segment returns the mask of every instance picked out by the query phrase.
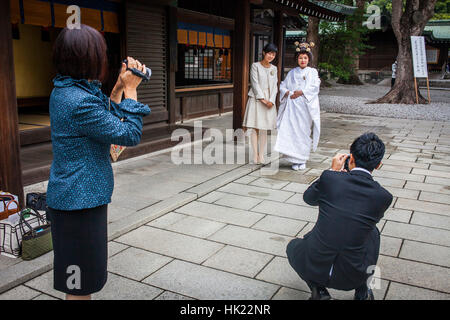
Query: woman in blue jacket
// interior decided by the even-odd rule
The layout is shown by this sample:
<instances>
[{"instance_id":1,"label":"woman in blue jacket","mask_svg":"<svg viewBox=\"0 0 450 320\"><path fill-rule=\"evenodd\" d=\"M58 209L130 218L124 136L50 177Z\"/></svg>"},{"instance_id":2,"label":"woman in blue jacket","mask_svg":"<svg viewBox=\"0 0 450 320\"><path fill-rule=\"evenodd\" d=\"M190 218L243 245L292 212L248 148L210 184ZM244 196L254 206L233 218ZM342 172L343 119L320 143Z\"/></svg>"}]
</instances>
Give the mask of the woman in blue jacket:
<instances>
[{"instance_id":1,"label":"woman in blue jacket","mask_svg":"<svg viewBox=\"0 0 450 320\"><path fill-rule=\"evenodd\" d=\"M47 202L52 223L52 232L54 252L54 288L66 293L66 299L90 299L92 293L100 291L106 283L107 277L107 204L111 202L114 183L110 157L110 145L134 146L140 142L143 122L142 118L150 112L149 107L138 102L136 90L142 79L127 71L125 63L109 98L101 92L101 80L105 78L107 67L106 43L103 37L97 30L83 24L80 29L63 29L56 40L53 51L53 61L58 73L54 80L54 87L50 99L50 111L53 158L47 192ZM144 71L146 66L128 56L128 67Z\"/></svg>"}]
</instances>

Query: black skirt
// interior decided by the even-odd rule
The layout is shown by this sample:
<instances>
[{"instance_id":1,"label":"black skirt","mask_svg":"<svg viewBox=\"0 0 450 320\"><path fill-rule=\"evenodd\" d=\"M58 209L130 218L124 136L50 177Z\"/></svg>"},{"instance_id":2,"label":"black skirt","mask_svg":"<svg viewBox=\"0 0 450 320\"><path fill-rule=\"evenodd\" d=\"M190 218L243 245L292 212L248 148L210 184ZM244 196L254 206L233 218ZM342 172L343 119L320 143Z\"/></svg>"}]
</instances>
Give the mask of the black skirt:
<instances>
[{"instance_id":1,"label":"black skirt","mask_svg":"<svg viewBox=\"0 0 450 320\"><path fill-rule=\"evenodd\" d=\"M52 236L54 255L54 288L59 291L73 295L88 295L100 291L104 286L107 280L107 205L103 205L95 208L71 211L62 211L49 208L49 216L51 223Z\"/></svg>"}]
</instances>

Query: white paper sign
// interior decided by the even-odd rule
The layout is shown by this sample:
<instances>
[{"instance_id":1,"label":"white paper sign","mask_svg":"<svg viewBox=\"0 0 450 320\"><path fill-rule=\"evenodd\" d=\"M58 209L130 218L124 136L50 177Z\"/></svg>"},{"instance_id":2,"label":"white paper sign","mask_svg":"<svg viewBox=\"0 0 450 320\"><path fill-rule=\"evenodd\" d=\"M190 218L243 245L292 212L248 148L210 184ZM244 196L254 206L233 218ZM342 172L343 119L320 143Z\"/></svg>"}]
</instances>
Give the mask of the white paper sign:
<instances>
[{"instance_id":1,"label":"white paper sign","mask_svg":"<svg viewBox=\"0 0 450 320\"><path fill-rule=\"evenodd\" d=\"M427 78L428 76L427 64L425 44L425 40L423 36L411 36L412 51L413 61L414 77L419 78Z\"/></svg>"}]
</instances>

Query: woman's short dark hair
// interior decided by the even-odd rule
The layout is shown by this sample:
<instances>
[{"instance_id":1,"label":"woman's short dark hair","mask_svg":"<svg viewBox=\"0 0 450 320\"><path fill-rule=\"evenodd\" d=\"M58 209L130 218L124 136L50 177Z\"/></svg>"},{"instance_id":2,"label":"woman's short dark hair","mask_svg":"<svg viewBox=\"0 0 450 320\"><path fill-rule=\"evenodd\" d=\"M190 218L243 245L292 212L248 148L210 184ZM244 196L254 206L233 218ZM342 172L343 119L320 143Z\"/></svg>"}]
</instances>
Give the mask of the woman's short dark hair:
<instances>
[{"instance_id":1,"label":"woman's short dark hair","mask_svg":"<svg viewBox=\"0 0 450 320\"><path fill-rule=\"evenodd\" d=\"M354 158L356 166L363 168L369 171L373 171L381 162L384 156L385 152L385 146L383 142L379 138L376 134L370 132L366 133L355 139L350 148L350 151Z\"/></svg>"},{"instance_id":2,"label":"woman's short dark hair","mask_svg":"<svg viewBox=\"0 0 450 320\"><path fill-rule=\"evenodd\" d=\"M309 66L312 62L313 56L311 52L312 51L307 51L303 49L304 50L301 50L297 52L296 51L295 57L295 61L297 65L298 63L298 58L301 54L305 54L308 55L309 60L308 63Z\"/></svg>"},{"instance_id":3,"label":"woman's short dark hair","mask_svg":"<svg viewBox=\"0 0 450 320\"><path fill-rule=\"evenodd\" d=\"M276 45L272 43L269 43L264 46L263 51L265 53L273 52L278 53L278 49Z\"/></svg>"},{"instance_id":4,"label":"woman's short dark hair","mask_svg":"<svg viewBox=\"0 0 450 320\"><path fill-rule=\"evenodd\" d=\"M107 48L105 39L100 32L89 26L82 24L80 29L71 29L65 28L61 31L56 40L53 49L53 63L58 73L64 76L69 76L75 79L81 79L98 80L102 81L106 78L107 66Z\"/></svg>"}]
</instances>

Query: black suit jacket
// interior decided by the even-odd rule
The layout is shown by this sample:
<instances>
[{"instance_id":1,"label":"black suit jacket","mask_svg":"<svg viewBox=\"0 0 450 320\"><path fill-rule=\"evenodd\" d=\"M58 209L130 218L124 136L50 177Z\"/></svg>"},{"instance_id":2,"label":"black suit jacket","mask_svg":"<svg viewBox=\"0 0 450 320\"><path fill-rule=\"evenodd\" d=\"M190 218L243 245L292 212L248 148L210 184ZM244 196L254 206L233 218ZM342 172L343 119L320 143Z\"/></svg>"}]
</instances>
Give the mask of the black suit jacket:
<instances>
[{"instance_id":1,"label":"black suit jacket","mask_svg":"<svg viewBox=\"0 0 450 320\"><path fill-rule=\"evenodd\" d=\"M306 190L303 197L305 202L314 206L319 205L319 216L314 228L302 239L295 239L289 245L287 250L289 261L293 267L302 278L328 287L344 290L349 290L357 288L367 280L367 267L376 264L378 258L380 241L380 235L376 225L389 207L393 198L391 194L374 180L371 175L365 172L356 170L349 172L338 172L327 170L322 173L321 177ZM333 270L330 277L330 270L333 265Z\"/></svg>"}]
</instances>

